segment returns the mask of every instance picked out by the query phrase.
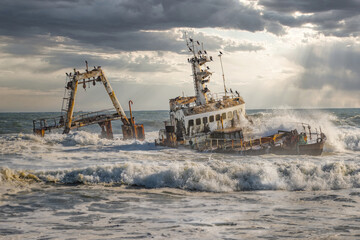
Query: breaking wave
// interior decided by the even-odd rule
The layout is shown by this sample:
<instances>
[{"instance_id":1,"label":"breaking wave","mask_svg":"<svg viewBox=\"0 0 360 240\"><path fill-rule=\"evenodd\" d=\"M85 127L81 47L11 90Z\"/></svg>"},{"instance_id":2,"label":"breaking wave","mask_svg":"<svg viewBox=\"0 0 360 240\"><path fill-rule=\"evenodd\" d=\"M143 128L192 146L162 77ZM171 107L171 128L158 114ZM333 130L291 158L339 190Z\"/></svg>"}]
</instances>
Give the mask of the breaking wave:
<instances>
[{"instance_id":1,"label":"breaking wave","mask_svg":"<svg viewBox=\"0 0 360 240\"><path fill-rule=\"evenodd\" d=\"M47 134L43 138L32 134L25 134L21 133L14 135L4 135L0 137L0 154L14 154L18 155L25 154L32 154L35 152L46 152L50 149L55 150L63 150L63 147L95 146L99 147L104 146L128 146L132 149L135 142L138 145L146 145L150 143L153 144L155 139L158 134L157 132L146 132L146 141L122 140L122 135L115 135L112 140L101 138L99 134L82 131L75 131L68 134L53 133Z\"/></svg>"},{"instance_id":2,"label":"breaking wave","mask_svg":"<svg viewBox=\"0 0 360 240\"><path fill-rule=\"evenodd\" d=\"M123 184L133 186L138 186L148 188L160 188L167 187L188 190L214 192L248 191L259 190L281 190L296 191L300 190L309 191L337 189L356 188L360 188L360 164L351 164L340 162L317 164L309 162L280 162L271 163L267 162L251 163L241 163L218 161L211 161L207 163L184 162L186 163L173 163L166 166L157 165L129 163L125 164L117 164L110 166L100 166L78 169L51 171L30 172L13 170L8 168L1 168L0 182L18 181L52 183L69 184Z\"/></svg>"},{"instance_id":3,"label":"breaking wave","mask_svg":"<svg viewBox=\"0 0 360 240\"><path fill-rule=\"evenodd\" d=\"M302 123L307 123L311 125L313 132L322 130L327 135L327 141L325 147L325 152L335 152L360 151L360 126L353 122L360 116L358 115L343 118L327 111L317 110L301 110L279 109L269 110L256 113L250 116L254 124L252 125L248 124L252 131L256 137L270 135L275 133L279 130L288 130L296 128L299 131L303 131ZM122 141L122 134L116 134L114 140L103 139L99 137L99 133L93 133L85 131L74 131L66 135L58 133L54 133L46 134L44 138L39 137L32 134L23 134L21 133L9 135L2 135L0 138L0 153L7 154L13 153L17 154L25 152L30 152L35 149L41 149L45 146L54 146L59 145L64 147L75 146L81 146L94 145L98 146L121 145L129 145L134 141ZM137 143L142 144L154 143L159 131L146 132L146 141Z\"/></svg>"},{"instance_id":4,"label":"breaking wave","mask_svg":"<svg viewBox=\"0 0 360 240\"><path fill-rule=\"evenodd\" d=\"M101 138L99 134L95 133L92 133L84 131L76 131L69 134L60 134L58 133L45 135L43 139L44 143L49 144L60 144L64 146L74 146L79 145L83 146L88 145L115 145L113 144L122 145L129 144L135 141L133 140L123 140L121 135L114 135L114 139L107 139ZM147 132L146 135L147 139L143 142L137 141L139 143L148 143L154 141L154 132Z\"/></svg>"},{"instance_id":5,"label":"breaking wave","mask_svg":"<svg viewBox=\"0 0 360 240\"><path fill-rule=\"evenodd\" d=\"M303 110L281 109L274 109L254 114L251 118L254 124L252 125L248 125L256 136L263 136L275 134L279 130L285 130L296 129L299 131L303 131L303 123L308 124L312 127L312 132L320 132L320 130L326 134L327 138L327 143L324 150L327 152L343 152L349 150L356 151L360 151L360 125L353 123L354 119L356 120L359 116L349 117L342 119L334 114L327 111L319 110Z\"/></svg>"},{"instance_id":6,"label":"breaking wave","mask_svg":"<svg viewBox=\"0 0 360 240\"><path fill-rule=\"evenodd\" d=\"M122 141L122 135L116 134L114 140L102 139L99 134L82 131L74 131L67 135L56 133L46 134L44 138L29 134L4 134L0 136L0 154L2 166L0 170L0 183L30 183L34 182L64 184L124 184L130 186L139 186L147 188L160 188L165 187L196 191L221 192L265 190L302 190L306 191L355 188L360 188L360 165L357 161L360 149L360 127L357 123L360 116L355 114L343 116L326 111L314 110L298 110L280 109L258 112L251 116L254 123L251 127L254 134L262 136L272 134L281 129L287 130L296 128L302 132L302 122L311 124L313 130L321 128L328 138L323 155L319 157L293 156L276 156L272 155L252 157L203 153L187 150L156 148L153 141L158 135L157 131L146 131L146 142L131 141Z\"/></svg>"}]
</instances>

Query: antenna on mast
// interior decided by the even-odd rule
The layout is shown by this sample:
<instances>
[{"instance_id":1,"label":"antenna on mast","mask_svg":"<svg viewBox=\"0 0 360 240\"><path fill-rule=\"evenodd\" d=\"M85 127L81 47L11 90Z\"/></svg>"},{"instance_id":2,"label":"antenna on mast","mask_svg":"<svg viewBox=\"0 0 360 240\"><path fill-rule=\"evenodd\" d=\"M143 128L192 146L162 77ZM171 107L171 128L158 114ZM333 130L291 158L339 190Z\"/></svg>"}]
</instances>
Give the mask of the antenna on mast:
<instances>
[{"instance_id":1,"label":"antenna on mast","mask_svg":"<svg viewBox=\"0 0 360 240\"><path fill-rule=\"evenodd\" d=\"M218 55L220 59L221 66L222 72L223 81L224 87L225 97L227 96L226 92L227 93L225 82L224 71L223 69L222 58L221 58L223 53L220 51L219 50L219 55Z\"/></svg>"},{"instance_id":2,"label":"antenna on mast","mask_svg":"<svg viewBox=\"0 0 360 240\"><path fill-rule=\"evenodd\" d=\"M193 56L187 60L191 65L193 74L194 88L196 96L196 105L203 105L208 103L208 98L209 90L205 84L210 81L210 75L213 74L207 70L205 63L210 61L206 54L203 48L203 44L196 40L187 36L186 31L184 34L187 46L189 50Z\"/></svg>"},{"instance_id":3,"label":"antenna on mast","mask_svg":"<svg viewBox=\"0 0 360 240\"><path fill-rule=\"evenodd\" d=\"M193 39L189 37L188 39L187 34L188 33L184 32L186 43L188 47L189 51L193 53L194 57L196 57L196 55L194 41Z\"/></svg>"}]
</instances>

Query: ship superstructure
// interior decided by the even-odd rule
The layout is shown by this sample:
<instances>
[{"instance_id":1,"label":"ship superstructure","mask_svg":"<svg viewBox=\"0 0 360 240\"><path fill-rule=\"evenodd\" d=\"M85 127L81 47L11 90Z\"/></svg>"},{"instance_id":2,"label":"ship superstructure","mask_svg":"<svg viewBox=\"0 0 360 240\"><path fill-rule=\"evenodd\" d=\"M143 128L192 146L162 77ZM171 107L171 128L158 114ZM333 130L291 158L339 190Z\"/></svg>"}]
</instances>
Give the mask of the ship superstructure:
<instances>
[{"instance_id":1,"label":"ship superstructure","mask_svg":"<svg viewBox=\"0 0 360 240\"><path fill-rule=\"evenodd\" d=\"M189 38L187 41L187 47L192 56L187 60L191 64L195 95L190 97L177 97L169 100L170 108L170 121L165 123L165 129L160 130L160 135L157 144L166 146L191 145L197 141L202 141L212 133L217 132L230 133L234 133L233 136L237 133L238 137L242 137L241 121L246 121L245 103L243 99L237 91L227 90L224 83L224 93L212 93L208 87L212 73L207 63L212 62L213 58L204 49L202 43Z\"/></svg>"},{"instance_id":2,"label":"ship superstructure","mask_svg":"<svg viewBox=\"0 0 360 240\"><path fill-rule=\"evenodd\" d=\"M321 131L312 132L309 124L307 130L304 123L302 123L303 131L299 133L297 129L289 130L280 130L276 133L268 136L255 138L247 126L247 123L253 123L247 117L245 109L245 103L243 99L237 91L233 91L226 88L223 68L221 60L222 53L220 51L220 60L224 85L224 93L213 94L207 86L210 82L211 73L207 63L213 61L212 57L208 55L202 44L190 38L187 41L187 46L192 55L188 60L192 68L195 96L174 98L169 100L170 108L170 121L165 123L165 129L161 129L159 133L159 139L154 142L158 145L172 147L185 146L189 146L200 151L207 151L245 155L252 155L272 153L273 154L296 154L321 155L326 139L325 134Z\"/></svg>"}]
</instances>

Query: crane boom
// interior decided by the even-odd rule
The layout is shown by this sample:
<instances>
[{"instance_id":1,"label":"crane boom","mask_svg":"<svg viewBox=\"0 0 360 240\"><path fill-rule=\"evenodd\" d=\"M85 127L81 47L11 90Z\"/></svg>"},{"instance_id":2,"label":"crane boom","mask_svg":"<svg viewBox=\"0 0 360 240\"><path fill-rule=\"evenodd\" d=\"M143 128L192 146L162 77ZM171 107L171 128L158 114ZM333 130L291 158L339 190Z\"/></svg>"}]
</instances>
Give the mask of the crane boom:
<instances>
[{"instance_id":1,"label":"crane boom","mask_svg":"<svg viewBox=\"0 0 360 240\"><path fill-rule=\"evenodd\" d=\"M125 113L114 92L112 88L103 71L100 68L100 76L99 76L110 98L117 112L121 117L122 121L124 124L125 125L130 125L130 122Z\"/></svg>"},{"instance_id":2,"label":"crane boom","mask_svg":"<svg viewBox=\"0 0 360 240\"><path fill-rule=\"evenodd\" d=\"M100 66L96 67L90 71L88 69L88 64L86 60L86 71L81 73L75 69L73 73L66 73L67 78L66 78L64 95L61 110L61 116L53 118L45 118L33 120L33 133L44 136L45 132L64 127L63 133L65 134L69 133L71 129L87 126L93 124L99 124L102 130L101 136L112 140L113 136L111 121L114 120L121 119L123 124L122 126L123 140L134 139L142 141L145 139L144 125L140 124L136 124L131 111L131 107L129 104L130 114L130 119L128 119L108 80L105 75ZM109 95L116 112L100 111L73 116L75 103L75 99L77 94L78 85L81 83L86 90L87 84L95 86L97 82L102 82L108 95Z\"/></svg>"},{"instance_id":3,"label":"crane boom","mask_svg":"<svg viewBox=\"0 0 360 240\"><path fill-rule=\"evenodd\" d=\"M74 74L69 83L68 87L71 92L70 97L67 108L67 112L66 116L64 133L68 133L70 131L72 122L73 114L75 103L75 98L79 82L80 80L84 84L91 81L101 81L103 84L114 106L124 125L131 125L131 123L127 117L112 88L110 84L100 66L90 71L86 70L86 72L81 73L74 69Z\"/></svg>"}]
</instances>

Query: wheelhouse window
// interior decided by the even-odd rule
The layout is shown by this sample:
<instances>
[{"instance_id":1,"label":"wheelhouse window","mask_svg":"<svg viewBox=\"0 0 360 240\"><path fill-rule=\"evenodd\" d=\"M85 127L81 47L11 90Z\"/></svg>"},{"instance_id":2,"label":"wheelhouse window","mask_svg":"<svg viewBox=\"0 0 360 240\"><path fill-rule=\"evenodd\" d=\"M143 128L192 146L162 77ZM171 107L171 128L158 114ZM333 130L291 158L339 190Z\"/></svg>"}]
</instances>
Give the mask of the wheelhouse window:
<instances>
[{"instance_id":1,"label":"wheelhouse window","mask_svg":"<svg viewBox=\"0 0 360 240\"><path fill-rule=\"evenodd\" d=\"M201 120L202 119L198 118L196 120L196 125L200 125L201 124Z\"/></svg>"},{"instance_id":2,"label":"wheelhouse window","mask_svg":"<svg viewBox=\"0 0 360 240\"><path fill-rule=\"evenodd\" d=\"M216 117L216 121L219 121L220 119L220 114L217 114Z\"/></svg>"},{"instance_id":3,"label":"wheelhouse window","mask_svg":"<svg viewBox=\"0 0 360 240\"><path fill-rule=\"evenodd\" d=\"M228 119L232 119L233 117L233 116L232 112L228 112Z\"/></svg>"},{"instance_id":4,"label":"wheelhouse window","mask_svg":"<svg viewBox=\"0 0 360 240\"><path fill-rule=\"evenodd\" d=\"M222 113L222 119L225 120L226 118L226 113Z\"/></svg>"},{"instance_id":5,"label":"wheelhouse window","mask_svg":"<svg viewBox=\"0 0 360 240\"><path fill-rule=\"evenodd\" d=\"M208 118L207 117L203 117L203 124L206 124L208 122Z\"/></svg>"},{"instance_id":6,"label":"wheelhouse window","mask_svg":"<svg viewBox=\"0 0 360 240\"><path fill-rule=\"evenodd\" d=\"M190 126L194 126L194 120L192 119L188 121L188 125Z\"/></svg>"},{"instance_id":7,"label":"wheelhouse window","mask_svg":"<svg viewBox=\"0 0 360 240\"><path fill-rule=\"evenodd\" d=\"M237 116L237 110L235 110L234 109L233 114L234 117Z\"/></svg>"},{"instance_id":8,"label":"wheelhouse window","mask_svg":"<svg viewBox=\"0 0 360 240\"><path fill-rule=\"evenodd\" d=\"M209 120L210 122L214 122L214 116L213 115L209 117Z\"/></svg>"}]
</instances>

